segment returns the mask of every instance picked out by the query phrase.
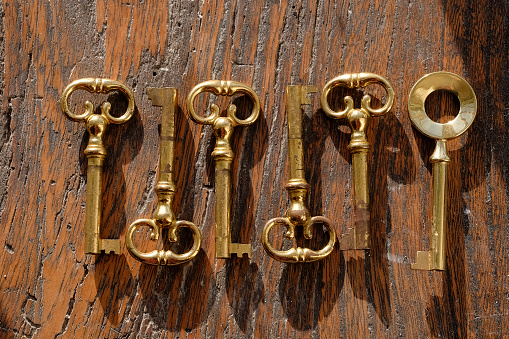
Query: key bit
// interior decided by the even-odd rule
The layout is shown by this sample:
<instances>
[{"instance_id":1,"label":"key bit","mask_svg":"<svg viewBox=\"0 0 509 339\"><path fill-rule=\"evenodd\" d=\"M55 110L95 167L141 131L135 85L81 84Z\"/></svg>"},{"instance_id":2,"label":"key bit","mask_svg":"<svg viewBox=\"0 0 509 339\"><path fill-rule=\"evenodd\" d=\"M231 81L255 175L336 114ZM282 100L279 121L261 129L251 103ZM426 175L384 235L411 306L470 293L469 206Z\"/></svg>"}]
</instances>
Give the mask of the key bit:
<instances>
[{"instance_id":1,"label":"key bit","mask_svg":"<svg viewBox=\"0 0 509 339\"><path fill-rule=\"evenodd\" d=\"M91 254L110 253L120 254L120 239L100 239L100 229L102 209L102 179L103 163L106 156L106 150L103 144L103 137L109 123L120 124L127 122L131 117L134 111L134 96L132 91L121 83L113 80L105 79L85 78L74 81L65 88L60 99L61 110L70 119L76 121L84 121L90 135L88 144L84 152L87 158L87 188L85 234L85 253ZM68 100L72 92L80 89L93 93L108 93L112 91L118 91L124 94L128 100L128 106L125 113L118 118L110 115L111 104L105 101L101 106L101 114L95 114L93 105L90 101L85 101L85 114L76 114L70 111L68 105Z\"/></svg>"},{"instance_id":2,"label":"key bit","mask_svg":"<svg viewBox=\"0 0 509 339\"><path fill-rule=\"evenodd\" d=\"M447 202L446 182L448 165L451 161L447 153L447 140L455 138L464 133L471 125L476 115L477 103L474 91L465 80L456 74L445 72L435 72L424 76L415 84L410 92L408 106L410 118L415 128L427 136L436 140L436 147L430 158L432 164L433 186L433 218L430 236L430 251L418 251L415 263L411 265L411 269L428 270L445 270L446 266ZM446 123L437 123L430 119L425 111L425 101L430 93L441 89L450 91L457 96L460 102L460 112L453 120Z\"/></svg>"},{"instance_id":3,"label":"key bit","mask_svg":"<svg viewBox=\"0 0 509 339\"><path fill-rule=\"evenodd\" d=\"M238 257L242 257L245 253L250 259L252 254L252 252L251 254L252 249L250 244L231 243L230 241L229 246L229 251L230 255L232 254L236 254L237 256Z\"/></svg>"},{"instance_id":4,"label":"key bit","mask_svg":"<svg viewBox=\"0 0 509 339\"><path fill-rule=\"evenodd\" d=\"M215 244L216 258L230 258L232 254L242 255L246 254L251 258L251 244L236 244L231 241L230 219L231 201L231 167L234 155L230 145L230 139L236 126L247 126L253 123L258 118L260 110L259 98L252 88L241 83L230 81L211 80L199 84L192 89L188 95L186 101L188 114L193 121L200 124L212 125L216 139L216 143L212 155L215 162ZM236 93L243 93L248 95L254 103L251 115L245 119L239 119L236 115L236 108L235 104L230 104L227 110L226 117L221 115L219 107L215 104L211 105L211 114L205 117L199 116L194 109L194 101L197 95L203 92L209 92L216 95L231 96Z\"/></svg>"},{"instance_id":5,"label":"key bit","mask_svg":"<svg viewBox=\"0 0 509 339\"><path fill-rule=\"evenodd\" d=\"M350 229L341 237L340 250L370 249L370 222L369 199L369 183L367 163L367 154L371 146L366 137L366 129L370 118L386 114L392 107L394 99L394 92L392 86L384 77L371 73L359 73L357 74L344 74L329 81L323 89L321 97L321 105L327 115L336 119L348 119L352 132L348 149L352 156L354 196L354 213L355 227ZM373 109L370 105L371 99L370 95L363 95L361 109L354 108L353 98L347 95L344 99L346 107L343 111L336 112L331 109L328 102L328 97L333 88L340 86L350 88L358 88L365 87L371 84L379 84L387 91L387 101L384 106L378 109Z\"/></svg>"},{"instance_id":6,"label":"key bit","mask_svg":"<svg viewBox=\"0 0 509 339\"><path fill-rule=\"evenodd\" d=\"M289 147L288 160L290 167L290 179L286 186L290 200L290 204L285 217L274 218L268 221L262 232L262 244L269 255L277 260L290 263L299 262L310 262L324 259L333 251L336 237L331 221L324 217L312 217L307 207L307 194L309 186L305 178L302 132L302 117L301 104L312 104L308 94L319 91L316 86L287 86L286 91L286 104L288 127L288 139ZM302 226L305 239L312 239L312 226L318 223L325 225L329 235L329 241L325 247L317 251L299 247L283 251L275 249L269 241L269 234L274 225L283 225L287 228L286 237L292 240L295 236L295 227Z\"/></svg>"}]
</instances>

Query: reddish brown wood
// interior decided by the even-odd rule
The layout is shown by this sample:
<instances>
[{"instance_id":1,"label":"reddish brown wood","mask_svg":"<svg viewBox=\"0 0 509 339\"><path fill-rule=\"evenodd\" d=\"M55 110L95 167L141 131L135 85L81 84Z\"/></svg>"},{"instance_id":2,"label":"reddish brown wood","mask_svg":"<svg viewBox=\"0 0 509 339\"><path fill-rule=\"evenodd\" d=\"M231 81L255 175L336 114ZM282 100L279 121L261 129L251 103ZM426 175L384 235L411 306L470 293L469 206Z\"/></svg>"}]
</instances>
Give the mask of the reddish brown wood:
<instances>
[{"instance_id":1,"label":"reddish brown wood","mask_svg":"<svg viewBox=\"0 0 509 339\"><path fill-rule=\"evenodd\" d=\"M509 4L505 1L290 1L104 1L90 2L5 0L1 5L0 68L0 209L0 338L115 338L119 337L264 338L422 338L509 337L508 155L509 62ZM370 160L373 248L368 252L335 252L323 262L299 265L281 264L266 255L259 241L265 221L284 214L286 208L287 152L284 92L288 84L316 85L320 88L330 79L344 72L372 71L388 78L396 91L395 105L387 116L372 119L367 138L373 143ZM124 82L134 90L138 110L128 124L109 127L104 179L103 237L124 237L127 226L138 218L150 217L155 206L153 187L156 180L160 109L152 106L145 93L146 87L177 86L181 110L177 117L176 183L178 188L174 206L180 218L196 222L203 234L202 249L194 262L178 267L151 267L140 264L125 252L119 256L91 256L83 254L86 181L86 160L83 153L87 140L84 125L66 120L57 103L63 88L76 78L109 77ZM427 250L431 211L431 153L435 143L412 128L408 118L407 97L412 85L423 75L440 69L465 76L478 96L478 116L466 135L450 143L448 256L446 272L410 271L417 250ZM184 96L196 84L207 79L230 79L250 84L260 96L263 114L254 126L236 129L233 142L235 183L231 231L235 241L252 242L253 259L215 260L214 255L214 170L210 152L214 143L211 129L190 122L185 114ZM339 233L353 226L351 158L346 148L350 132L345 123L330 119L320 110L319 95L312 95L312 105L304 107L306 179L310 184L310 213L330 217ZM458 107L450 94L435 94L427 107L435 118ZM156 248L144 233L135 240L145 249ZM78 110L88 96L81 94L71 99ZM115 95L109 97L120 111L124 101ZM312 247L325 240L318 230ZM336 92L335 102L341 105L343 92ZM202 98L199 109L205 110L208 100ZM237 99L241 111L248 104ZM374 102L382 100L376 90Z\"/></svg>"}]
</instances>

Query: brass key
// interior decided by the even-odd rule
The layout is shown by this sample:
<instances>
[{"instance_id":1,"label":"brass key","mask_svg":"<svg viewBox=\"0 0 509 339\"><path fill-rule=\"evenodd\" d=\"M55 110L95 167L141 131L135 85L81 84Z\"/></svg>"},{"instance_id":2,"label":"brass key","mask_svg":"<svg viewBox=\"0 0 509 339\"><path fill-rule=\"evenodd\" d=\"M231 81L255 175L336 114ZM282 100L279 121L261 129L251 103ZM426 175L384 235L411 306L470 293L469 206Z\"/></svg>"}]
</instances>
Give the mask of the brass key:
<instances>
[{"instance_id":1,"label":"brass key","mask_svg":"<svg viewBox=\"0 0 509 339\"><path fill-rule=\"evenodd\" d=\"M190 261L198 254L201 244L201 234L196 225L188 221L177 220L172 209L172 205L176 189L173 178L175 131L175 114L178 98L176 88L147 88L147 93L152 102L153 106L162 106L161 132L160 141L161 139L159 166L159 177L155 189L158 200L158 204L152 219L139 219L130 225L126 234L126 246L130 254L136 259L144 263L154 265L177 265ZM147 226L152 227L151 240L155 241L159 239L160 229L164 228L168 229L169 242L178 242L177 231L181 227L190 229L193 235L193 247L187 252L182 254L178 254L171 251L155 250L148 253L141 252L134 246L133 239L134 232L141 226Z\"/></svg>"},{"instance_id":2,"label":"brass key","mask_svg":"<svg viewBox=\"0 0 509 339\"><path fill-rule=\"evenodd\" d=\"M104 239L100 238L100 230L102 207L101 198L102 200L102 173L103 163L106 156L106 150L103 145L103 136L109 123L119 124L127 122L131 117L134 111L134 96L132 91L127 87L121 83L113 80L105 79L85 78L74 81L65 88L60 100L60 105L63 112L71 119L75 121L84 121L88 130L90 135L88 144L84 152L88 160L87 171L87 187L86 210L85 239L85 253L94 254L100 254L102 251L108 253L113 252L116 254L120 254L120 243L119 239ZM85 90L92 93L107 93L113 91L118 91L124 94L128 100L128 106L126 112L120 117L116 118L110 114L111 104L105 101L101 106L101 114L95 114L93 104L87 100L85 103L85 113L77 115L70 111L68 105L68 99L72 92L79 89Z\"/></svg>"},{"instance_id":3,"label":"brass key","mask_svg":"<svg viewBox=\"0 0 509 339\"><path fill-rule=\"evenodd\" d=\"M301 105L306 104L311 104L310 99L306 96L310 93L318 91L316 86L288 86L286 89L286 108L287 112L289 148L288 159L290 166L290 179L286 186L290 200L290 206L286 213L286 217L280 217L269 220L265 226L262 233L262 243L265 249L270 256L277 260L290 263L297 262L310 262L320 260L326 257L333 251L336 239L336 235L335 231L332 227L332 222L328 219L322 216L311 217L307 205L307 194L309 186L305 179L302 132L302 116ZM295 226L302 226L305 239L312 239L312 226L318 223L324 224L327 229L329 236L329 241L323 249L317 251L306 248L292 248L286 251L276 250L271 244L269 240L269 234L271 229L278 224L286 226L287 231L284 236L292 240L295 236Z\"/></svg>"},{"instance_id":4,"label":"brass key","mask_svg":"<svg viewBox=\"0 0 509 339\"><path fill-rule=\"evenodd\" d=\"M232 253L238 256L246 254L251 258L251 244L244 244L232 243L230 229L231 191L231 165L234 155L230 145L230 140L235 126L246 126L251 124L258 118L260 110L259 98L252 88L241 83L230 81L211 80L199 84L192 89L186 99L187 110L192 120L197 123L212 125L216 138L216 143L212 155L215 162L215 242L216 258L230 258ZM223 96L231 96L235 93L246 93L253 101L254 105L250 116L243 120L236 117L236 106L231 103L228 108L226 117L221 116L219 107L215 104L211 104L211 114L206 117L198 116L193 107L196 96L203 92L207 92Z\"/></svg>"},{"instance_id":5,"label":"brass key","mask_svg":"<svg viewBox=\"0 0 509 339\"><path fill-rule=\"evenodd\" d=\"M392 107L394 99L394 92L392 87L386 79L378 75L371 73L359 73L357 74L345 74L337 77L329 81L325 86L322 92L321 99L321 104L323 109L328 116L337 119L347 118L352 130L351 139L348 148L352 156L354 195L354 209L355 227L348 230L349 231L341 236L340 247L341 250L370 249L370 230L369 193L369 184L367 164L367 156L370 146L365 133L369 120L371 116L380 116L386 114ZM365 87L371 84L378 84L384 87L387 93L387 101L384 106L378 109L374 109L370 106L371 98L368 94L362 97L361 109L354 108L353 98L347 95L344 99L346 107L343 111L336 112L331 109L328 103L328 96L331 90L337 86L341 86L349 88L356 88Z\"/></svg>"},{"instance_id":6,"label":"brass key","mask_svg":"<svg viewBox=\"0 0 509 339\"><path fill-rule=\"evenodd\" d=\"M447 140L458 137L470 127L476 115L477 103L474 91L466 81L456 74L445 72L436 72L424 76L415 84L410 92L408 106L410 118L415 127L422 133L436 140L436 147L430 158L432 164L433 186L433 220L430 237L430 251L418 251L416 261L411 265L411 269L434 270L445 270L447 216L446 209L447 202L446 185L447 166L450 161L446 147ZM425 102L428 95L437 90L448 90L458 97L460 104L459 114L453 120L446 123L438 123L431 120L425 112Z\"/></svg>"}]
</instances>

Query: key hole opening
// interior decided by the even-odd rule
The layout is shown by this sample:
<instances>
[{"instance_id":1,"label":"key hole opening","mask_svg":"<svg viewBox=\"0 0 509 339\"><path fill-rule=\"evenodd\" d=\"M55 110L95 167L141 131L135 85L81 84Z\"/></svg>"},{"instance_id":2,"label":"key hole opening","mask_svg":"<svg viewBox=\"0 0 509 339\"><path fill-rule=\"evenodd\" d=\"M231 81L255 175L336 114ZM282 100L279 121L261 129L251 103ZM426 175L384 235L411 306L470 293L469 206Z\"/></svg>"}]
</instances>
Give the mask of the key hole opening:
<instances>
[{"instance_id":1,"label":"key hole opening","mask_svg":"<svg viewBox=\"0 0 509 339\"><path fill-rule=\"evenodd\" d=\"M240 95L234 95L231 100L232 105L233 104L237 106L236 116L240 119L247 119L251 114L254 104L253 100L247 95L243 94L238 94Z\"/></svg>"},{"instance_id":2,"label":"key hole opening","mask_svg":"<svg viewBox=\"0 0 509 339\"><path fill-rule=\"evenodd\" d=\"M237 107L236 114L237 117L242 120L247 118L251 115L254 104L252 99L247 94L241 93L236 93L232 96L219 96L206 92L201 94L195 99L194 106L196 114L204 118L208 117L211 113L210 108L211 104L216 104L219 108L220 116L226 116L229 104L233 104Z\"/></svg>"},{"instance_id":3,"label":"key hole opening","mask_svg":"<svg viewBox=\"0 0 509 339\"><path fill-rule=\"evenodd\" d=\"M386 89L381 85L377 83L373 84L370 84L363 89L363 91L362 96L367 95L366 94L371 96L371 108L376 109L378 109L384 106L387 102L388 98Z\"/></svg>"},{"instance_id":4,"label":"key hole opening","mask_svg":"<svg viewBox=\"0 0 509 339\"><path fill-rule=\"evenodd\" d=\"M454 119L458 115L460 108L460 103L458 97L453 93L447 90L440 89L432 92L428 96L425 101L425 107L426 113L430 119L438 123L446 123Z\"/></svg>"},{"instance_id":5,"label":"key hole opening","mask_svg":"<svg viewBox=\"0 0 509 339\"><path fill-rule=\"evenodd\" d=\"M285 251L290 249L299 247L304 248L308 248L312 250L319 250L325 247L329 241L329 234L326 226L321 223L317 223L312 226L312 239L305 239L303 232L303 226L295 226L295 237L291 240L284 235L288 229L286 227L280 224L276 224L271 230L269 234L269 241L276 250Z\"/></svg>"},{"instance_id":6,"label":"key hole opening","mask_svg":"<svg viewBox=\"0 0 509 339\"><path fill-rule=\"evenodd\" d=\"M159 239L155 241L150 240L150 236L152 229L148 226L142 225L133 233L133 243L139 251L147 253L153 250L170 250L177 254L182 254L188 252L193 247L193 235L192 231L186 228L182 227L177 230L178 241L173 243L168 240L168 229L160 229Z\"/></svg>"},{"instance_id":7,"label":"key hole opening","mask_svg":"<svg viewBox=\"0 0 509 339\"><path fill-rule=\"evenodd\" d=\"M328 96L328 102L331 109L335 111L340 111L346 108L344 101L344 97L351 96L354 101L354 108L361 108L362 99L364 95L369 95L371 98L371 108L376 109L381 108L387 101L387 95L386 91L382 85L378 84L370 84L363 88L349 88L341 86L333 87Z\"/></svg>"},{"instance_id":8,"label":"key hole opening","mask_svg":"<svg viewBox=\"0 0 509 339\"><path fill-rule=\"evenodd\" d=\"M129 103L128 100L124 94L118 92L114 92L114 93L108 95L106 102L107 101L111 103L111 108L110 113L113 117L118 118L122 116L126 111Z\"/></svg>"}]
</instances>

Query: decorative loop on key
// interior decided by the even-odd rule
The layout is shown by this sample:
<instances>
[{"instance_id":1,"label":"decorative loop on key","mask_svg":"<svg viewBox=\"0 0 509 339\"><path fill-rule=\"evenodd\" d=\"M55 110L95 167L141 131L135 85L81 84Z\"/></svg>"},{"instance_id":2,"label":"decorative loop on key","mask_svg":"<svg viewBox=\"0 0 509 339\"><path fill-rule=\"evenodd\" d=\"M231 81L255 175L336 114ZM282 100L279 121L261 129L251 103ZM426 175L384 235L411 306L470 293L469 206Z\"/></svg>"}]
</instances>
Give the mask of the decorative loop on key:
<instances>
[{"instance_id":1,"label":"decorative loop on key","mask_svg":"<svg viewBox=\"0 0 509 339\"><path fill-rule=\"evenodd\" d=\"M262 232L262 243L265 249L270 256L277 260L288 263L317 261L325 258L333 251L336 240L336 234L329 219L321 216L311 217L310 213L307 207L307 194L309 186L305 179L302 133L302 114L301 105L306 104L312 104L307 94L319 91L315 86L287 86L286 91L286 108L288 125L288 139L289 147L288 160L290 167L290 178L286 186L290 201L290 206L286 213L286 217L275 218L268 221ZM312 239L312 226L317 223L321 223L326 226L329 236L329 240L327 244L323 249L316 251L306 248L292 248L286 251L276 250L269 241L269 234L271 229L278 224L285 225L287 229L285 236L290 239L294 239L296 226L302 226L305 239Z\"/></svg>"},{"instance_id":2,"label":"decorative loop on key","mask_svg":"<svg viewBox=\"0 0 509 339\"><path fill-rule=\"evenodd\" d=\"M156 242L159 238L160 232L160 228L156 219L139 219L130 226L126 234L126 246L130 254L136 259L144 263L154 265L178 265L192 260L199 253L201 242L201 233L194 223L186 221L176 221L170 226L168 237L170 242L177 242L178 240L176 232L180 228L187 228L191 230L193 235L193 247L187 252L182 254L178 254L168 250L156 250L146 253L139 251L135 246L132 239L136 230L142 226L147 226L152 228L152 231L150 239Z\"/></svg>"},{"instance_id":3,"label":"decorative loop on key","mask_svg":"<svg viewBox=\"0 0 509 339\"><path fill-rule=\"evenodd\" d=\"M68 105L68 99L73 92L80 89L85 90L91 93L103 93L105 94L114 91L118 91L124 94L128 100L128 106L125 113L118 118L113 116L109 113L111 106L109 102L102 103L102 113L107 119L109 123L121 124L127 122L133 114L135 105L133 92L128 87L121 83L110 79L92 78L85 78L74 81L65 88L60 100L61 109L69 118L75 121L83 121L90 117L94 111L92 102L86 101L85 104L85 113L81 114L76 114L70 111Z\"/></svg>"},{"instance_id":4,"label":"decorative loop on key","mask_svg":"<svg viewBox=\"0 0 509 339\"><path fill-rule=\"evenodd\" d=\"M232 81L210 80L199 84L192 89L189 94L186 101L188 112L192 120L197 123L213 125L215 124L215 120L220 117L220 112L219 108L216 104L212 104L211 107L212 114L206 117L201 117L195 112L194 105L194 101L197 95L203 92L209 92L216 95L225 96L231 96L237 92L247 94L253 101L254 105L250 116L245 119L238 119L235 114L236 112L236 107L234 104L230 104L227 111L227 116L234 122L234 126L240 125L245 126L252 124L258 118L260 110L260 104L258 96L251 87L238 82Z\"/></svg>"},{"instance_id":5,"label":"decorative loop on key","mask_svg":"<svg viewBox=\"0 0 509 339\"><path fill-rule=\"evenodd\" d=\"M287 230L285 233L285 237L292 240L295 236L295 229L296 225L292 223L290 218L284 218L280 217L269 220L263 230L262 235L262 243L265 249L270 256L278 261L290 263L305 262L311 262L321 260L327 257L334 249L336 238L336 234L333 228L331 227L332 223L329 219L321 216L317 216L309 219L307 224L303 225L304 229L304 235L306 239L311 239L311 227L316 224L324 224L329 234L329 241L323 248L317 251L306 248L297 247L284 251L278 250L273 247L269 240L269 234L272 228L276 225L282 225L286 226Z\"/></svg>"},{"instance_id":6,"label":"decorative loop on key","mask_svg":"<svg viewBox=\"0 0 509 339\"><path fill-rule=\"evenodd\" d=\"M392 107L394 100L394 90L388 81L384 78L376 74L370 73L357 73L355 74L345 74L337 77L327 82L322 92L321 101L322 107L326 114L333 118L339 119L347 117L348 113L354 109L354 103L351 96L346 96L344 99L346 107L343 111L336 112L331 109L328 102L328 97L333 88L337 87L356 88L366 87L371 84L379 84L387 91L387 101L384 106L378 109L373 109L371 106L371 98L368 94L363 96L361 104L362 109L366 110L371 116L378 116L386 114Z\"/></svg>"},{"instance_id":7,"label":"decorative loop on key","mask_svg":"<svg viewBox=\"0 0 509 339\"><path fill-rule=\"evenodd\" d=\"M216 226L215 240L216 258L230 258L233 253L239 256L246 254L251 258L251 244L231 243L230 221L231 199L230 195L231 185L231 165L234 155L230 145L230 141L235 125L246 126L251 124L258 118L260 111L260 104L258 96L251 87L234 81L211 80L199 84L192 89L188 95L186 101L188 114L195 123L213 125L216 142L212 155L215 162L215 220ZM253 101L254 105L250 116L245 119L237 119L236 114L236 107L233 103L228 106L226 118L222 116L219 107L215 104L211 105L211 115L202 117L195 113L194 104L196 96L203 92L209 92L216 95L231 96L236 93L246 93Z\"/></svg>"},{"instance_id":8,"label":"decorative loop on key","mask_svg":"<svg viewBox=\"0 0 509 339\"><path fill-rule=\"evenodd\" d=\"M370 145L366 137L366 130L370 116L379 116L387 113L392 107L394 100L394 92L392 87L386 79L378 75L371 73L360 73L356 74L344 74L333 79L326 84L322 92L321 99L321 104L324 111L328 116L337 119L347 118L352 131L351 138L348 149L352 156L353 177L354 185L354 209L355 227L348 230L348 233L342 235L340 245L340 250L365 249L370 249L370 235L369 226L370 222L369 203L369 194L368 189L369 185L367 163L367 155ZM331 109L328 102L328 96L332 89L339 86L350 88L356 88L365 87L371 84L379 84L386 90L387 96L387 100L384 106L378 109L371 108L371 98L368 94L363 96L360 109L353 107L354 103L352 97L348 96L344 97L346 108L342 111L336 112Z\"/></svg>"},{"instance_id":9,"label":"decorative loop on key","mask_svg":"<svg viewBox=\"0 0 509 339\"><path fill-rule=\"evenodd\" d=\"M409 96L408 106L410 118L415 127L422 133L436 140L436 147L429 160L433 165L433 220L430 235L430 251L418 251L416 261L411 265L411 269L434 270L445 270L447 219L447 193L446 189L447 169L450 159L447 153L447 140L458 137L468 129L476 116L477 104L475 93L469 84L461 77L455 74L447 72L436 72L423 76L413 87ZM438 123L431 120L425 112L425 102L428 95L437 90L446 90L456 95L460 103L460 109L458 114L452 121L445 123Z\"/></svg>"},{"instance_id":10,"label":"decorative loop on key","mask_svg":"<svg viewBox=\"0 0 509 339\"><path fill-rule=\"evenodd\" d=\"M74 81L65 88L60 100L60 105L63 112L66 116L75 121L85 121L86 127L90 134L88 144L84 152L87 158L88 163L87 170L87 191L86 210L85 233L85 253L96 254L113 252L119 255L120 251L120 243L119 239L104 239L100 238L100 227L102 211L102 175L103 163L106 156L106 150L103 144L103 137L109 123L121 124L127 122L133 114L134 110L134 96L132 91L127 87L121 83L113 80L103 79L86 78ZM121 117L117 118L111 116L110 112L111 104L108 102L104 102L101 107L101 114L95 114L92 102L86 101L85 106L85 113L77 115L70 111L68 105L68 99L72 92L79 89L85 90L94 93L107 93L113 91L118 91L124 94L128 100L128 107L125 113Z\"/></svg>"},{"instance_id":11,"label":"decorative loop on key","mask_svg":"<svg viewBox=\"0 0 509 339\"><path fill-rule=\"evenodd\" d=\"M177 108L177 89L173 88L147 88L147 93L152 102L152 106L162 106L162 111L160 144L159 177L155 189L158 200L158 205L153 215L153 219L140 219L131 224L126 234L126 246L130 254L136 259L144 263L154 265L178 265L192 260L199 252L201 244L201 234L197 226L188 221L177 221L174 213L172 209L172 205L176 189L173 178L173 166L175 135L175 112ZM151 240L158 241L160 233L160 228L164 228L168 229L168 238L170 242L178 242L177 231L180 228L187 228L192 231L193 237L193 247L185 253L178 254L171 251L155 250L148 253L141 252L134 246L133 237L136 230L142 226L152 227Z\"/></svg>"}]
</instances>

